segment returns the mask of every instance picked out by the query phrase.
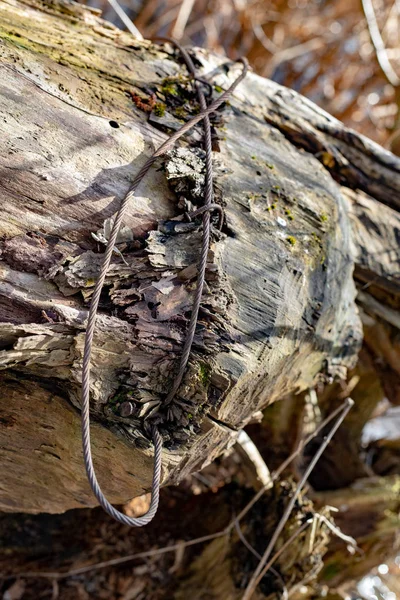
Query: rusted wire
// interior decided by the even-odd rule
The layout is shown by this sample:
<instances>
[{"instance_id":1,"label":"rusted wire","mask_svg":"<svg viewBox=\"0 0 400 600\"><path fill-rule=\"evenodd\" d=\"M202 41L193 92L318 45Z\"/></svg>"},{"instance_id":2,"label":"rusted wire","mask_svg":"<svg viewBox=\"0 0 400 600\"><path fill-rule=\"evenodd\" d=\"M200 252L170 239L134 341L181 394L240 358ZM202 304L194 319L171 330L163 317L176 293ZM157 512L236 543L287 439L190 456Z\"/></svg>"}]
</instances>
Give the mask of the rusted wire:
<instances>
[{"instance_id":1,"label":"rusted wire","mask_svg":"<svg viewBox=\"0 0 400 600\"><path fill-rule=\"evenodd\" d=\"M177 141L200 121L204 120L204 134L206 153L206 177L204 206L208 208L203 214L203 239L198 271L198 281L192 313L176 379L166 399L166 403L171 402L181 382L189 357L194 335L203 288L210 233L210 218L209 209L213 209L211 134L209 115L216 110L230 97L234 90L247 74L248 66L247 60L243 58L238 61L243 65L242 72L227 90L208 106L199 82L196 81L196 72L192 61L185 49L175 42L173 42L180 51L195 82L202 111L186 123L166 140L144 164L135 178L128 192L122 200L109 238L99 276L96 282L90 306L85 338L82 373L82 406L81 419L83 452L86 471L91 488L99 503L108 514L116 520L126 525L138 527L148 524L156 513L158 506L161 475L161 461L162 439L156 427L151 428L155 452L150 509L146 514L137 518L129 517L112 506L103 493L96 477L91 451L90 432L90 362L97 314L100 298L118 234L128 205L137 188L156 160L170 150Z\"/></svg>"}]
</instances>

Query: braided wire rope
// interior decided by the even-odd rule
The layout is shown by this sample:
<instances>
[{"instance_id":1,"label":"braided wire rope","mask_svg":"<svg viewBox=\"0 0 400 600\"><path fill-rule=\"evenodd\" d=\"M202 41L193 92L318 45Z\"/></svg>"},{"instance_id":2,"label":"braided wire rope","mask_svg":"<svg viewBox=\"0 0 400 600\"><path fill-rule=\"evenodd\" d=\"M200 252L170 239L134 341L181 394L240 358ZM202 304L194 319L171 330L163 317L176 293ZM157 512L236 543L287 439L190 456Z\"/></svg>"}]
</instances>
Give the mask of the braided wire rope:
<instances>
[{"instance_id":1,"label":"braided wire rope","mask_svg":"<svg viewBox=\"0 0 400 600\"><path fill-rule=\"evenodd\" d=\"M106 498L98 482L94 467L91 449L90 418L90 364L96 320L100 298L113 253L113 249L128 205L132 199L139 185L158 157L168 152L179 139L199 122L204 119L204 137L206 152L205 202L203 208L203 239L198 271L198 282L190 321L177 376L165 402L170 403L181 382L189 357L195 330L204 282L210 232L210 210L216 209L213 204L212 175L211 130L208 116L216 110L231 96L234 90L245 77L248 70L248 64L245 58L238 59L242 66L242 72L225 92L208 106L200 86L201 81L197 81L194 64L185 49L175 42L173 42L181 52L189 71L194 79L200 101L201 111L166 140L141 167L125 197L121 201L106 248L99 276L96 282L90 305L85 338L82 371L81 421L83 454L87 477L92 490L102 508L113 518L123 524L134 527L140 527L149 523L157 513L161 476L161 462L162 438L156 427L152 427L152 436L155 450L150 508L143 516L135 518L129 517L114 507Z\"/></svg>"},{"instance_id":2,"label":"braided wire rope","mask_svg":"<svg viewBox=\"0 0 400 600\"><path fill-rule=\"evenodd\" d=\"M210 234L210 210L214 209L216 205L213 204L213 177L212 150L211 127L208 113L203 120L206 175L205 180L205 194L204 203L200 210L188 215L192 218L202 213L202 220L203 230L201 252L198 267L197 283L194 300L178 371L170 391L166 397L165 404L169 404L173 399L182 381L186 369L194 339L201 299L204 287L207 258L209 248ZM204 93L201 87L203 80L199 80L196 75L196 70L193 62L190 56L184 47L174 40L170 38L157 38L171 43L179 50L183 58L187 68L194 81L198 96L202 113L207 109L207 104Z\"/></svg>"}]
</instances>

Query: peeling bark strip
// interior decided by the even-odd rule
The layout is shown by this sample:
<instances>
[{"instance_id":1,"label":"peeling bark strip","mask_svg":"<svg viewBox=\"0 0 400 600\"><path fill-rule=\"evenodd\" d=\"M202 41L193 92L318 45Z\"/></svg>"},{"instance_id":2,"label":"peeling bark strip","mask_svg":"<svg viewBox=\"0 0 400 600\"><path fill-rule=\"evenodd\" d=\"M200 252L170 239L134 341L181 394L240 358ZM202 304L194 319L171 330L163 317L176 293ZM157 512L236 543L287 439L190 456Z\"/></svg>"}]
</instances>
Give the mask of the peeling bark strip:
<instances>
[{"instance_id":1,"label":"peeling bark strip","mask_svg":"<svg viewBox=\"0 0 400 600\"><path fill-rule=\"evenodd\" d=\"M171 48L140 42L103 21L89 9L69 2L0 2L2 146L1 161L0 365L7 371L2 389L2 418L12 426L0 428L0 451L7 468L0 494L0 507L16 511L13 498L19 496L18 510L55 512L95 503L84 480L79 444L71 431L59 436L61 405L78 427L81 366L87 309L102 257L111 219L135 174L166 136L199 110L185 71ZM216 201L224 206L226 218L222 234L214 230L193 356L177 400L159 423L166 447L163 458L165 481L178 482L192 469L199 469L225 449L256 411L290 393L309 388L317 378L343 375L354 364L361 342L361 326L354 300L353 253L347 198L329 173L337 174L315 147L290 134L299 114L320 132L330 117L291 91L289 104L281 102L283 88L251 74L214 122ZM110 501L119 502L149 487L152 476L146 417L158 411L172 380L181 351L192 301L201 232L199 220L187 224L182 215L198 204L205 172L198 127L143 183L128 210L107 278L93 351L91 396L93 415L114 444L112 472L131 473L118 487L109 476L110 464L99 442L93 455ZM389 203L389 191L397 190L399 169L395 159L335 122L334 143L349 160L339 179L342 184L365 189L377 199ZM197 49L194 56L217 94L234 80L234 71L219 58ZM36 421L9 404L10 392L17 386L37 416ZM46 464L46 481L41 479L44 455L35 452L44 442L59 457ZM40 416L55 427L43 440ZM34 485L36 498L20 492L23 478L27 487ZM48 496L49 479L56 482L59 493ZM356 181L353 163L364 175ZM385 173L382 185L376 184L380 172Z\"/></svg>"}]
</instances>

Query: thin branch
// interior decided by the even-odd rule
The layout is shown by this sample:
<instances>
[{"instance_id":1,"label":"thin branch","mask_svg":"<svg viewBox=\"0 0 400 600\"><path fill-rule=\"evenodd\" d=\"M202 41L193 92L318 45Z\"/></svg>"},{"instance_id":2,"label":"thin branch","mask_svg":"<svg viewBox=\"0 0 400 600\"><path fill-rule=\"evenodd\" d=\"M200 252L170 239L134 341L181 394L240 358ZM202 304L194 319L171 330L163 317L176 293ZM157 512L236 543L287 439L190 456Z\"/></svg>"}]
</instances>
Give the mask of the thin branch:
<instances>
[{"instance_id":1,"label":"thin branch","mask_svg":"<svg viewBox=\"0 0 400 600\"><path fill-rule=\"evenodd\" d=\"M251 19L251 24L254 34L259 41L266 50L273 55L279 51L278 46L271 40L268 37L265 33L262 27L256 20L253 16Z\"/></svg>"},{"instance_id":2,"label":"thin branch","mask_svg":"<svg viewBox=\"0 0 400 600\"><path fill-rule=\"evenodd\" d=\"M312 522L312 526L310 536L309 545L309 549L308 551L310 555L313 553L314 546L316 534L317 532L317 527L319 523L320 519L319 518L319 514L315 514Z\"/></svg>"},{"instance_id":3,"label":"thin branch","mask_svg":"<svg viewBox=\"0 0 400 600\"><path fill-rule=\"evenodd\" d=\"M177 18L172 31L171 36L178 41L182 39L184 32L195 2L195 0L183 0L181 4Z\"/></svg>"},{"instance_id":4,"label":"thin branch","mask_svg":"<svg viewBox=\"0 0 400 600\"><path fill-rule=\"evenodd\" d=\"M400 85L400 79L394 70L389 60L384 42L380 33L372 0L362 0L362 4L368 27L372 43L375 49L377 59L381 68L389 82L395 87Z\"/></svg>"},{"instance_id":5,"label":"thin branch","mask_svg":"<svg viewBox=\"0 0 400 600\"><path fill-rule=\"evenodd\" d=\"M242 429L238 435L237 442L240 450L253 465L258 479L263 485L271 487L272 483L271 475L269 470L258 449L247 433Z\"/></svg>"},{"instance_id":6,"label":"thin branch","mask_svg":"<svg viewBox=\"0 0 400 600\"><path fill-rule=\"evenodd\" d=\"M382 33L381 33L383 40L389 33L390 26L392 20L397 24L398 20L398 7L396 4L396 0L395 0L392 5L387 18L386 17L385 23L382 29ZM397 48L393 48L392 50L396 50L395 51L397 57ZM399 33L399 29L397 25L397 31Z\"/></svg>"},{"instance_id":7,"label":"thin branch","mask_svg":"<svg viewBox=\"0 0 400 600\"><path fill-rule=\"evenodd\" d=\"M242 600L250 600L261 578L259 574L264 572L264 567L291 513L297 499L309 476L318 462L321 456L332 439L334 435L342 423L354 403L351 399L347 399L346 406L326 437L307 468L297 486L296 490L286 508L282 517L275 530L259 564L248 584Z\"/></svg>"},{"instance_id":8,"label":"thin branch","mask_svg":"<svg viewBox=\"0 0 400 600\"><path fill-rule=\"evenodd\" d=\"M187 547L218 538L226 535L226 531L221 531L214 534L204 536L187 541L180 542L169 546L141 552L126 556L100 562L80 568L71 570L63 573L57 572L26 572L10 575L0 575L0 579L4 580L15 579L16 577L27 578L36 578L61 579L112 566L123 564L135 559L160 555L180 549L182 546Z\"/></svg>"},{"instance_id":9,"label":"thin branch","mask_svg":"<svg viewBox=\"0 0 400 600\"><path fill-rule=\"evenodd\" d=\"M273 556L269 561L263 568L260 574L257 576L256 587L258 584L274 563L285 550L288 546L292 544L295 539L305 531L305 529L315 520L312 518L306 521L282 546ZM245 594L241 600L245 600L247 591L246 588Z\"/></svg>"},{"instance_id":10,"label":"thin branch","mask_svg":"<svg viewBox=\"0 0 400 600\"><path fill-rule=\"evenodd\" d=\"M172 8L162 13L161 13L160 17L156 19L152 22L146 26L146 37L149 39L156 37L161 29L169 27L172 22L175 18L178 11L179 6L173 6Z\"/></svg>"},{"instance_id":11,"label":"thin branch","mask_svg":"<svg viewBox=\"0 0 400 600\"><path fill-rule=\"evenodd\" d=\"M279 580L282 586L282 596L281 600L288 600L289 598L289 594L283 578L278 571L271 566L270 570L275 577Z\"/></svg>"},{"instance_id":12,"label":"thin branch","mask_svg":"<svg viewBox=\"0 0 400 600\"><path fill-rule=\"evenodd\" d=\"M132 35L139 40L144 40L143 36L125 12L120 5L117 0L107 0L112 7L118 16Z\"/></svg>"},{"instance_id":13,"label":"thin branch","mask_svg":"<svg viewBox=\"0 0 400 600\"><path fill-rule=\"evenodd\" d=\"M276 471L271 474L271 482L276 481L293 460L298 456L306 445L315 437L339 414L347 407L347 399L325 419L318 426L312 433L299 443L297 447L294 451L280 466ZM236 518L228 525L227 530L229 533L235 526L235 522L241 520L268 489L272 488L272 483L270 483L259 490L249 503L245 506Z\"/></svg>"},{"instance_id":14,"label":"thin branch","mask_svg":"<svg viewBox=\"0 0 400 600\"><path fill-rule=\"evenodd\" d=\"M319 513L315 513L321 521L325 523L325 525L329 528L332 533L342 540L348 544L360 553L364 552L358 546L356 540L352 537L345 534L336 526L325 516Z\"/></svg>"},{"instance_id":15,"label":"thin branch","mask_svg":"<svg viewBox=\"0 0 400 600\"><path fill-rule=\"evenodd\" d=\"M274 54L271 60L271 65L275 68L283 62L287 62L293 60L298 57L308 53L319 49L327 44L329 41L321 37L319 38L315 38L303 43L284 49L280 50Z\"/></svg>"},{"instance_id":16,"label":"thin branch","mask_svg":"<svg viewBox=\"0 0 400 600\"><path fill-rule=\"evenodd\" d=\"M344 383L342 391L338 393L338 398L343 400L344 399L350 396L353 391L358 384L360 380L360 378L357 374L351 377L351 378L348 382Z\"/></svg>"},{"instance_id":17,"label":"thin branch","mask_svg":"<svg viewBox=\"0 0 400 600\"><path fill-rule=\"evenodd\" d=\"M235 528L237 533L240 540L250 552L260 560L261 556L253 547L248 541L244 535L241 529L240 524L236 519L235 522ZM273 574L280 582L282 586L282 600L288 600L289 595L283 578L278 571L276 571L271 565L270 570Z\"/></svg>"},{"instance_id":18,"label":"thin branch","mask_svg":"<svg viewBox=\"0 0 400 600\"><path fill-rule=\"evenodd\" d=\"M237 533L240 540L244 545L254 556L260 560L261 560L261 556L253 547L248 541L244 535L241 529L240 524L239 522L235 520L235 529Z\"/></svg>"},{"instance_id":19,"label":"thin branch","mask_svg":"<svg viewBox=\"0 0 400 600\"><path fill-rule=\"evenodd\" d=\"M293 586L290 590L289 594L289 598L293 596L296 591L298 590L311 580L318 575L319 570L319 566L317 563L306 576L300 581Z\"/></svg>"}]
</instances>

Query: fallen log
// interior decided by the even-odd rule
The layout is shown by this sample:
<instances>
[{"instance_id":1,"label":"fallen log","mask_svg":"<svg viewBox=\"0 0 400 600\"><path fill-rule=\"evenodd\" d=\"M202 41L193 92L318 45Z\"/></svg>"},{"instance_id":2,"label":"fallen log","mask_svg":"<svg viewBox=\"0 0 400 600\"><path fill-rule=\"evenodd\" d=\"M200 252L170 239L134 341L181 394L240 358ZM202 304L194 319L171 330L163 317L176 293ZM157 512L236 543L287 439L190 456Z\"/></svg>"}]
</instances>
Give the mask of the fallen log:
<instances>
[{"instance_id":1,"label":"fallen log","mask_svg":"<svg viewBox=\"0 0 400 600\"><path fill-rule=\"evenodd\" d=\"M226 214L221 234L214 226L200 316L188 372L173 404L168 409L162 405L177 368L193 299L202 223L187 223L183 213L201 204L205 165L199 126L145 178L127 212L102 298L93 351L91 391L94 455L99 477L111 501L119 503L150 489L153 454L147 425L155 419L164 440L163 483L177 483L192 471L201 469L232 444L255 412L288 395L309 389L318 381L344 376L355 364L362 339L361 323L355 301L354 253L349 214L350 201L340 185L364 190L394 213L393 193L400 187L398 160L344 126L297 94L251 73L213 120L216 174L215 198ZM189 78L172 46L136 40L102 20L95 11L68 1L1 1L0 8L2 119L0 249L0 362L2 369L0 451L5 470L0 490L0 508L7 511L60 512L73 507L95 505L82 465L79 417L82 353L87 311L112 218L137 171L166 137L199 110ZM198 48L192 52L217 97L237 76L237 66ZM130 417L123 413L128 402Z\"/></svg>"}]
</instances>

